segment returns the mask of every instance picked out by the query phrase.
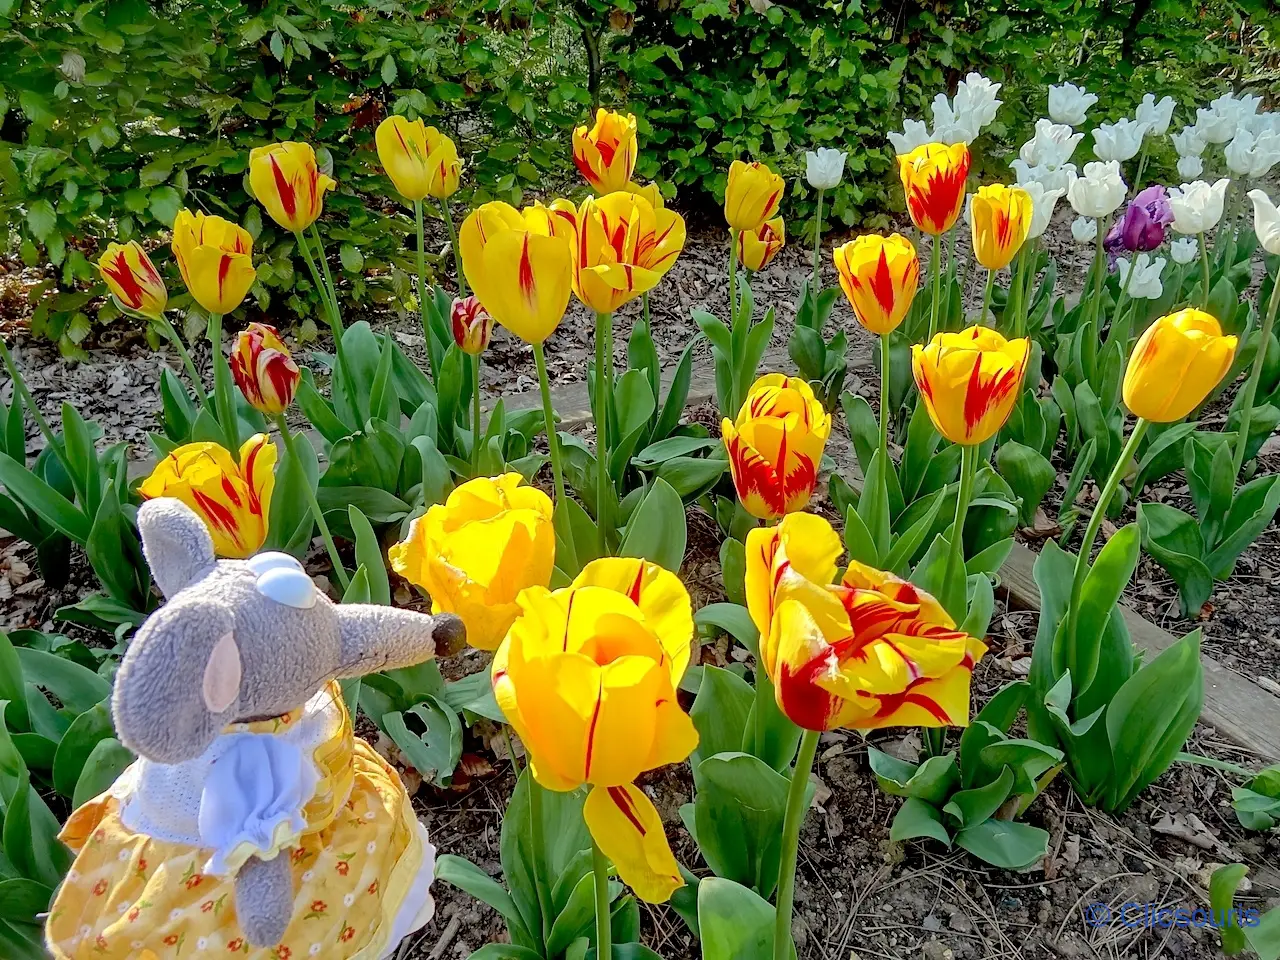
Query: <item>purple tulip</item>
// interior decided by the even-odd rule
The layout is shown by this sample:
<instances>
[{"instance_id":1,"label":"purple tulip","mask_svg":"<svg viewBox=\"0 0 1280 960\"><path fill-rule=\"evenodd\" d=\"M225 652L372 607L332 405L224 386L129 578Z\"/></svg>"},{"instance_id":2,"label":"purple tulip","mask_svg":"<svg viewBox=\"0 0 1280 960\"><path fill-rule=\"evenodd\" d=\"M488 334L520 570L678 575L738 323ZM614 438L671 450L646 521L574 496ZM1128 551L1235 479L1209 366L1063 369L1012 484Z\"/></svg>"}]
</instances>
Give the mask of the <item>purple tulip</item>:
<instances>
[{"instance_id":1,"label":"purple tulip","mask_svg":"<svg viewBox=\"0 0 1280 960\"><path fill-rule=\"evenodd\" d=\"M1139 252L1155 251L1165 241L1166 225L1172 223L1173 217L1166 189L1159 185L1154 185L1141 191L1128 205L1122 217L1118 219L1108 232L1104 240L1104 247L1111 255L1118 251Z\"/></svg>"}]
</instances>

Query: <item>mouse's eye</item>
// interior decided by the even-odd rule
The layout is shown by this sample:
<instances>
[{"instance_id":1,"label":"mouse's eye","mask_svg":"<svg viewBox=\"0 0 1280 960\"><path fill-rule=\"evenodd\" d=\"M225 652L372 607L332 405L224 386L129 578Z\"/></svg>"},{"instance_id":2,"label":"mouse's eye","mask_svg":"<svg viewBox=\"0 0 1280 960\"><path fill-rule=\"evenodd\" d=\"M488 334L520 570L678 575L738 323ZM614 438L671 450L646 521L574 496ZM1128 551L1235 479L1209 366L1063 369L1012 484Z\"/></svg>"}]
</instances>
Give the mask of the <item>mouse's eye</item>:
<instances>
[{"instance_id":1,"label":"mouse's eye","mask_svg":"<svg viewBox=\"0 0 1280 960\"><path fill-rule=\"evenodd\" d=\"M257 577L256 586L258 592L278 603L295 608L310 609L316 604L318 594L310 577L299 567L280 566L269 569Z\"/></svg>"},{"instance_id":2,"label":"mouse's eye","mask_svg":"<svg viewBox=\"0 0 1280 960\"><path fill-rule=\"evenodd\" d=\"M274 551L261 552L245 562L247 567L260 577L270 570L279 569L289 569L304 573L304 568L298 560L286 553Z\"/></svg>"}]
</instances>

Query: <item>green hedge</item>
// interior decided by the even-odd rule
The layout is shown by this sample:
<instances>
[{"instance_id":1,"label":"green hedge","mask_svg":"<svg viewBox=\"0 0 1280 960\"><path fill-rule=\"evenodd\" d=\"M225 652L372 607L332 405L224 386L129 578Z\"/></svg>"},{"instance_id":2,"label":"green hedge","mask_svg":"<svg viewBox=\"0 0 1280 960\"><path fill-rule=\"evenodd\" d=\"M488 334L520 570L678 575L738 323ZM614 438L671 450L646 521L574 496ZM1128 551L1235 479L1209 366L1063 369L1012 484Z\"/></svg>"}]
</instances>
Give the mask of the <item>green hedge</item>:
<instances>
[{"instance_id":1,"label":"green hedge","mask_svg":"<svg viewBox=\"0 0 1280 960\"><path fill-rule=\"evenodd\" d=\"M777 166L795 186L787 212L794 220L811 215L809 193L800 181L803 149L828 144L849 148L851 176L832 199L831 216L850 225L894 203L892 157L883 134L973 67L1005 82L1005 107L985 138L1019 141L1044 103L1044 83L1071 76L1103 92L1102 110L1129 110L1145 90L1172 92L1184 103L1202 101L1230 81L1249 82L1247 51L1258 37L1238 31L1242 15L1260 16L1266 0L1212 0L1194 7L1179 0L1048 0L992 4L868 0L771 6L758 13L744 0L653 0L638 10L631 0L513 0L359 4L193 0L0 0L0 216L27 263L49 262L57 271L32 326L74 354L104 291L91 264L103 238L160 238L184 203L242 221L265 257L252 301L279 320L312 317L317 302L304 271L295 271L291 237L264 220L245 189L248 149L276 139L304 139L316 144L340 184L322 223L330 258L342 262L344 295L356 305L405 299L407 290L404 210L390 200L371 145L373 128L386 111L422 115L455 136L468 163L463 200L501 198L519 202L527 190L562 188L571 181L569 129L589 112L592 100L628 105L640 115L644 145L637 177L662 179L689 211L713 205L732 157L753 155ZM107 303L98 319L116 316Z\"/></svg>"}]
</instances>

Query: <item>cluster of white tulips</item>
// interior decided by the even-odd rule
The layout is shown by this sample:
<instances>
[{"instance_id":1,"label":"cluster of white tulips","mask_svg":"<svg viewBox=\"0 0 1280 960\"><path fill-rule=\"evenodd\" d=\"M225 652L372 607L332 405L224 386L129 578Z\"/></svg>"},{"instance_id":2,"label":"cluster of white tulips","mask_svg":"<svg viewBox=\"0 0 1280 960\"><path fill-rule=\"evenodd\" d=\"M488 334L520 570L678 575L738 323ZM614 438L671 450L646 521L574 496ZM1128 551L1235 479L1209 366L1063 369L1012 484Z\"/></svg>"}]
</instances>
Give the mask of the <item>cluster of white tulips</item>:
<instances>
[{"instance_id":1,"label":"cluster of white tulips","mask_svg":"<svg viewBox=\"0 0 1280 960\"><path fill-rule=\"evenodd\" d=\"M997 96L1002 85L972 71L958 85L954 99L942 93L937 94L931 104L932 128L921 120L906 119L903 132L889 132L888 137L898 155L904 155L927 143L938 142L950 145L958 143L969 144L976 140L982 130L993 121L1002 102Z\"/></svg>"}]
</instances>

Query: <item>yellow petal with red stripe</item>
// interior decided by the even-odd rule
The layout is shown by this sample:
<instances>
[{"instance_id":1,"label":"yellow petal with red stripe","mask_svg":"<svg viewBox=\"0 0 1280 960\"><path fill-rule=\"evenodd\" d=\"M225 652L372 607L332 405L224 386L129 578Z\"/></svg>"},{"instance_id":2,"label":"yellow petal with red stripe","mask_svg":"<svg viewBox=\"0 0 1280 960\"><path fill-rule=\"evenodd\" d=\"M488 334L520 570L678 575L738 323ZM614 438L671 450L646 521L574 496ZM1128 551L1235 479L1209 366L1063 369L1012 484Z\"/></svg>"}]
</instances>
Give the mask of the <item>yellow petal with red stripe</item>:
<instances>
[{"instance_id":1,"label":"yellow petal with red stripe","mask_svg":"<svg viewBox=\"0 0 1280 960\"><path fill-rule=\"evenodd\" d=\"M649 903L665 903L684 883L678 865L668 843L660 816L646 794L632 783L608 787L595 787L584 801L583 814L587 826L598 847L613 863L621 880L633 889L639 898Z\"/></svg>"},{"instance_id":2,"label":"yellow petal with red stripe","mask_svg":"<svg viewBox=\"0 0 1280 960\"><path fill-rule=\"evenodd\" d=\"M946 232L953 226L963 211L967 178L970 166L970 155L966 144L947 145L940 143L928 143L898 157L900 178L903 186L908 213L916 227L925 233L936 236Z\"/></svg>"},{"instance_id":3,"label":"yellow petal with red stripe","mask_svg":"<svg viewBox=\"0 0 1280 960\"><path fill-rule=\"evenodd\" d=\"M336 181L320 171L314 149L307 143L288 141L255 148L249 154L249 182L254 195L281 228L297 233L309 227L322 213L324 193L336 186Z\"/></svg>"},{"instance_id":4,"label":"yellow petal with red stripe","mask_svg":"<svg viewBox=\"0 0 1280 960\"><path fill-rule=\"evenodd\" d=\"M735 160L730 167L725 191L724 212L726 220L732 231L756 231L777 213L785 186L784 180L764 163Z\"/></svg>"},{"instance_id":5,"label":"yellow petal with red stripe","mask_svg":"<svg viewBox=\"0 0 1280 960\"><path fill-rule=\"evenodd\" d=\"M1024 243L1030 227L1033 204L1030 194L1020 187L1001 184L991 184L980 187L972 199L972 239L976 260L989 270L1000 270L1007 266Z\"/></svg>"},{"instance_id":6,"label":"yellow petal with red stripe","mask_svg":"<svg viewBox=\"0 0 1280 960\"><path fill-rule=\"evenodd\" d=\"M1007 420L1019 396L1030 353L1030 339L1022 338L1008 341L993 329L977 325L958 333L940 332L928 344L912 346L912 372L930 417L939 433L955 444L979 445L996 434Z\"/></svg>"},{"instance_id":7,"label":"yellow petal with red stripe","mask_svg":"<svg viewBox=\"0 0 1280 960\"><path fill-rule=\"evenodd\" d=\"M844 550L839 536L824 517L802 512L788 515L773 527L758 527L748 532L745 547L745 583L746 605L754 623L762 636L767 635L773 615L774 593L782 576L789 570L794 570L808 580L821 584L829 584L835 576L837 559Z\"/></svg>"}]
</instances>

